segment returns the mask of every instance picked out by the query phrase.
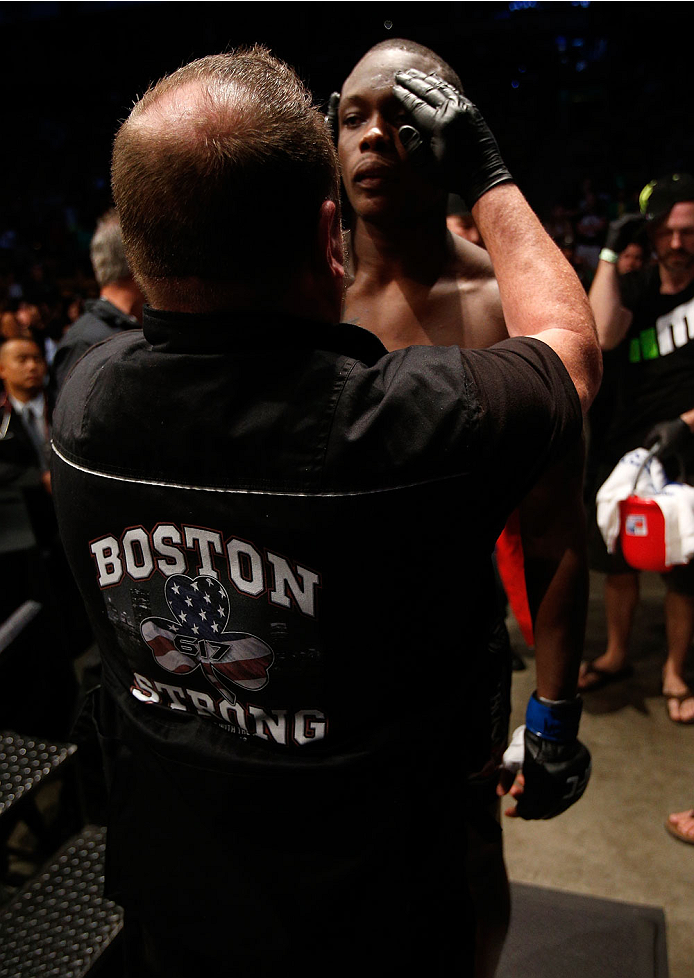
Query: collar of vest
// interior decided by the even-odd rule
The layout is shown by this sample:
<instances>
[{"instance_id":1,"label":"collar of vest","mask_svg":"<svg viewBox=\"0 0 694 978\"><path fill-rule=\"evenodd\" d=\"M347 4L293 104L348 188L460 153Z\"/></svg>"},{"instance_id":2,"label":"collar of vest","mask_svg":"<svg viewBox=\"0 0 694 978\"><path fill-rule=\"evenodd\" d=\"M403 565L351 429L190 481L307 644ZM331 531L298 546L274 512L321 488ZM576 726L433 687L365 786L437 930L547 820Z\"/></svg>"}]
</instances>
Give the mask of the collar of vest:
<instances>
[{"instance_id":1,"label":"collar of vest","mask_svg":"<svg viewBox=\"0 0 694 978\"><path fill-rule=\"evenodd\" d=\"M328 324L282 315L273 316L243 311L209 315L176 313L145 307L143 317L143 331L145 339L159 352L194 353L217 353L274 349L318 349L354 358L368 365L375 363L388 352L375 335L357 325L345 323Z\"/></svg>"},{"instance_id":2,"label":"collar of vest","mask_svg":"<svg viewBox=\"0 0 694 978\"><path fill-rule=\"evenodd\" d=\"M109 301L101 297L95 300L89 300L84 304L85 312L89 312L110 327L119 330L125 330L135 328L139 325L136 320L119 309Z\"/></svg>"}]
</instances>

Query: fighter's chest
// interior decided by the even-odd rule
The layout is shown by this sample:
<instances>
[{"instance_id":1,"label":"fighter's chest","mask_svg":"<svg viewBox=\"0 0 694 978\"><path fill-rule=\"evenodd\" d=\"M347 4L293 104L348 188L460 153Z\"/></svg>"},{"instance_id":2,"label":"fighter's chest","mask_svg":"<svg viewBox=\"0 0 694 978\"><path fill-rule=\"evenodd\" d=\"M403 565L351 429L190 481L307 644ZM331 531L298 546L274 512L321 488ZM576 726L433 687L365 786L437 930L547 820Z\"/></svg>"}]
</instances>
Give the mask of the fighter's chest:
<instances>
[{"instance_id":1,"label":"fighter's chest","mask_svg":"<svg viewBox=\"0 0 694 978\"><path fill-rule=\"evenodd\" d=\"M343 316L344 321L353 322L375 333L390 351L411 345L468 345L466 324L470 315L470 304L454 285L437 283L431 289L421 285L405 287L398 283L391 283L381 288L362 286L357 280L347 291Z\"/></svg>"}]
</instances>

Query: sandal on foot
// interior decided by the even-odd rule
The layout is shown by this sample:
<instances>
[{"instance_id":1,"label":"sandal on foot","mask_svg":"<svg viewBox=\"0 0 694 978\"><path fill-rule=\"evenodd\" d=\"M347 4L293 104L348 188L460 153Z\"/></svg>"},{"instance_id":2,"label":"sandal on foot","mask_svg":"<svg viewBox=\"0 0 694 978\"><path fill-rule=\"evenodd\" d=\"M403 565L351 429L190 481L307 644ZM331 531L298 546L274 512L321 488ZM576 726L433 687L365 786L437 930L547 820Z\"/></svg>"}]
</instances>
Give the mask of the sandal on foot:
<instances>
[{"instance_id":1,"label":"sandal on foot","mask_svg":"<svg viewBox=\"0 0 694 978\"><path fill-rule=\"evenodd\" d=\"M677 693L663 688L662 694L666 699L666 706L669 719L675 723L683 725L690 725L694 724L694 715L690 719L684 720L672 716L670 710L670 701L675 699L680 707L683 702L690 699L694 700L694 693L689 689L681 693Z\"/></svg>"},{"instance_id":2,"label":"sandal on foot","mask_svg":"<svg viewBox=\"0 0 694 978\"><path fill-rule=\"evenodd\" d=\"M597 690L614 683L626 680L633 675L633 666L627 665L617 670L606 670L595 665L595 659L582 664L578 680L578 689L581 693Z\"/></svg>"},{"instance_id":3,"label":"sandal on foot","mask_svg":"<svg viewBox=\"0 0 694 978\"><path fill-rule=\"evenodd\" d=\"M665 823L666 830L675 838L685 843L694 845L694 831L687 833L681 831L677 825L672 822L668 818ZM688 816L694 818L694 810L689 811Z\"/></svg>"}]
</instances>

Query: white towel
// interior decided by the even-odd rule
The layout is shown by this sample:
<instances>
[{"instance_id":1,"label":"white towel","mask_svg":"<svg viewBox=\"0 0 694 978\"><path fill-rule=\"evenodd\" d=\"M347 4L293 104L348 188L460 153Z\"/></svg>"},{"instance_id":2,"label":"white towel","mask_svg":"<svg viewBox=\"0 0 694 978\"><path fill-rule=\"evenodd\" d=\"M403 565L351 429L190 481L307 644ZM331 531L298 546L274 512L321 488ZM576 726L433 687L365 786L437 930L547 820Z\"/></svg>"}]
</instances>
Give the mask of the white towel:
<instances>
[{"instance_id":1,"label":"white towel","mask_svg":"<svg viewBox=\"0 0 694 978\"><path fill-rule=\"evenodd\" d=\"M661 464L655 457L647 462L638 478L638 484L634 487L637 471L649 454L646 449L638 448L623 457L597 493L597 521L609 553L614 552L620 528L619 503L633 493L645 499L655 499L663 514L665 523L665 557L667 565L686 564L694 555L694 487L680 483L668 482Z\"/></svg>"}]
</instances>

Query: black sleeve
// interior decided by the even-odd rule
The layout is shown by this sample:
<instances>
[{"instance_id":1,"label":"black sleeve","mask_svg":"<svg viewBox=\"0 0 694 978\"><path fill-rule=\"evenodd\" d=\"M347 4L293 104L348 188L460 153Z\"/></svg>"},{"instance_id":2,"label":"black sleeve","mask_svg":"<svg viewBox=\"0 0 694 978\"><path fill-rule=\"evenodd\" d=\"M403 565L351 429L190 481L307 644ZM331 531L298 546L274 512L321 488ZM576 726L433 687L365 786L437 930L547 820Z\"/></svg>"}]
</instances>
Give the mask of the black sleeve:
<instances>
[{"instance_id":1,"label":"black sleeve","mask_svg":"<svg viewBox=\"0 0 694 978\"><path fill-rule=\"evenodd\" d=\"M370 367L356 363L336 411L327 465L336 480L342 479L355 488L362 485L416 483L465 475L483 494L510 512L544 468L557 459L581 436L582 416L578 395L560 359L547 344L535 339L509 339L487 350L474 351L451 347L412 346L389 354Z\"/></svg>"},{"instance_id":2,"label":"black sleeve","mask_svg":"<svg viewBox=\"0 0 694 978\"><path fill-rule=\"evenodd\" d=\"M52 387L55 393L60 391L72 368L83 355L91 348L92 344L84 340L77 340L57 350L51 368L51 377Z\"/></svg>"},{"instance_id":3,"label":"black sleeve","mask_svg":"<svg viewBox=\"0 0 694 978\"><path fill-rule=\"evenodd\" d=\"M516 506L544 469L558 461L580 439L583 422L580 400L567 371L558 355L545 343L531 338L512 338L484 351L464 351L462 356L472 379L480 411L476 434L475 448L481 463L480 472L490 496L507 505L509 500Z\"/></svg>"}]
</instances>

